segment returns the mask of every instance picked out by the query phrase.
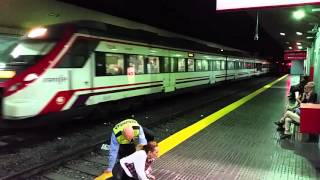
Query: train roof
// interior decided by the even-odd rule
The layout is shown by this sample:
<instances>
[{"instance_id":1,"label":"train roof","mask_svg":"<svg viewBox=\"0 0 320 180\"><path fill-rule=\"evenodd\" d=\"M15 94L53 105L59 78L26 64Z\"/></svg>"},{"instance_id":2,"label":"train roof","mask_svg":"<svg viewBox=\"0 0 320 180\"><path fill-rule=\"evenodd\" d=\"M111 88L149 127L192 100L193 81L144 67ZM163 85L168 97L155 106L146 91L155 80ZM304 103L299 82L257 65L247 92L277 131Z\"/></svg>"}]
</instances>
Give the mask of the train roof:
<instances>
[{"instance_id":1,"label":"train roof","mask_svg":"<svg viewBox=\"0 0 320 180\"><path fill-rule=\"evenodd\" d=\"M64 26L71 25L75 27L77 32L96 36L100 36L118 39L137 42L155 45L170 47L179 49L183 49L193 51L210 52L210 53L234 56L248 57L253 58L253 57L246 53L241 52L237 51L225 50L223 51L219 48L212 47L198 42L176 37L170 37L160 36L159 34L139 29L131 29L117 26L110 24L95 21L87 20L83 20L79 21L73 21L65 23L57 24L51 26L60 26L60 27Z\"/></svg>"}]
</instances>

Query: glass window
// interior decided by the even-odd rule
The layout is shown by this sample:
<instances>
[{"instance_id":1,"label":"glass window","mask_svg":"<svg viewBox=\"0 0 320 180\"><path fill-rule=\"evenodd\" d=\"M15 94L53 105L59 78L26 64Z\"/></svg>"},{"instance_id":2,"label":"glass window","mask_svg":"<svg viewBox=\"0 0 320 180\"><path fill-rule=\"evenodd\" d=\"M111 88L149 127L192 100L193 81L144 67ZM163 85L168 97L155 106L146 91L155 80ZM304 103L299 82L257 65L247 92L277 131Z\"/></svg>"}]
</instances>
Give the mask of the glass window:
<instances>
[{"instance_id":1,"label":"glass window","mask_svg":"<svg viewBox=\"0 0 320 180\"><path fill-rule=\"evenodd\" d=\"M170 58L171 64L171 72L177 72L178 70L178 59L176 58Z\"/></svg>"},{"instance_id":2,"label":"glass window","mask_svg":"<svg viewBox=\"0 0 320 180\"><path fill-rule=\"evenodd\" d=\"M202 60L202 70L204 71L208 71L209 69L209 67L208 60Z\"/></svg>"},{"instance_id":3,"label":"glass window","mask_svg":"<svg viewBox=\"0 0 320 180\"><path fill-rule=\"evenodd\" d=\"M227 64L228 66L228 70L233 70L234 68L234 63L235 62L231 61L226 62L229 64Z\"/></svg>"},{"instance_id":4,"label":"glass window","mask_svg":"<svg viewBox=\"0 0 320 180\"><path fill-rule=\"evenodd\" d=\"M185 72L186 67L185 66L185 59L183 58L179 58L178 61L178 72Z\"/></svg>"},{"instance_id":5,"label":"glass window","mask_svg":"<svg viewBox=\"0 0 320 180\"><path fill-rule=\"evenodd\" d=\"M72 45L71 47L64 56L61 60L59 64L58 63L57 68L80 68L84 66L84 65L87 61L91 53L95 48L97 44L97 42L91 41L89 41L85 39L77 39Z\"/></svg>"},{"instance_id":6,"label":"glass window","mask_svg":"<svg viewBox=\"0 0 320 180\"><path fill-rule=\"evenodd\" d=\"M240 62L240 68L243 69L244 69L244 62Z\"/></svg>"},{"instance_id":7,"label":"glass window","mask_svg":"<svg viewBox=\"0 0 320 180\"><path fill-rule=\"evenodd\" d=\"M148 56L146 60L147 66L147 73L151 74L155 73L159 73L160 71L159 61L159 57L155 57L149 56L149 58Z\"/></svg>"},{"instance_id":8,"label":"glass window","mask_svg":"<svg viewBox=\"0 0 320 180\"><path fill-rule=\"evenodd\" d=\"M141 55L129 55L128 64L128 68L127 73L131 74L129 75L144 74L144 57Z\"/></svg>"},{"instance_id":9,"label":"glass window","mask_svg":"<svg viewBox=\"0 0 320 180\"><path fill-rule=\"evenodd\" d=\"M194 59L188 59L187 64L188 68L188 72L193 72L194 70Z\"/></svg>"},{"instance_id":10,"label":"glass window","mask_svg":"<svg viewBox=\"0 0 320 180\"><path fill-rule=\"evenodd\" d=\"M225 70L226 68L226 66L225 61L220 61L221 63L221 70Z\"/></svg>"},{"instance_id":11,"label":"glass window","mask_svg":"<svg viewBox=\"0 0 320 180\"><path fill-rule=\"evenodd\" d=\"M220 70L221 68L221 61L218 60L214 62L216 62L216 69L214 70Z\"/></svg>"},{"instance_id":12,"label":"glass window","mask_svg":"<svg viewBox=\"0 0 320 180\"><path fill-rule=\"evenodd\" d=\"M245 69L251 69L251 63L247 62L245 62Z\"/></svg>"},{"instance_id":13,"label":"glass window","mask_svg":"<svg viewBox=\"0 0 320 180\"><path fill-rule=\"evenodd\" d=\"M196 71L202 71L202 64L201 60L196 60Z\"/></svg>"},{"instance_id":14,"label":"glass window","mask_svg":"<svg viewBox=\"0 0 320 180\"><path fill-rule=\"evenodd\" d=\"M163 71L167 73L170 72L170 63L171 65L170 60L168 57L165 57L164 60L164 67Z\"/></svg>"},{"instance_id":15,"label":"glass window","mask_svg":"<svg viewBox=\"0 0 320 180\"><path fill-rule=\"evenodd\" d=\"M0 49L7 46L8 48L1 53L0 57L0 61L6 63L14 65L31 65L36 63L42 57L47 54L52 50L56 43L57 42L37 41L28 41L24 40L26 41L18 41L18 43L12 43L4 44Z\"/></svg>"},{"instance_id":16,"label":"glass window","mask_svg":"<svg viewBox=\"0 0 320 180\"><path fill-rule=\"evenodd\" d=\"M216 70L216 61L211 61L212 66L211 64L211 70L214 70L212 71Z\"/></svg>"},{"instance_id":17,"label":"glass window","mask_svg":"<svg viewBox=\"0 0 320 180\"><path fill-rule=\"evenodd\" d=\"M123 74L124 63L124 59L123 55L119 54L111 54L109 53L105 55L106 74L107 75L119 75Z\"/></svg>"}]
</instances>

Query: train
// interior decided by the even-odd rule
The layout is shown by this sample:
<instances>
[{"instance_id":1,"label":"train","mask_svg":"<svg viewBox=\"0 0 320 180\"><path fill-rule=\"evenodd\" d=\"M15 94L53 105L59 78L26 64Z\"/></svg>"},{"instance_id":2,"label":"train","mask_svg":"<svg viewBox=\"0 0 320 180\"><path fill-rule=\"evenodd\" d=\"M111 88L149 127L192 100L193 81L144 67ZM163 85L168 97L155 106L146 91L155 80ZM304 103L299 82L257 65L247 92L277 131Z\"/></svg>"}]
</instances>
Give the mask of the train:
<instances>
[{"instance_id":1,"label":"train","mask_svg":"<svg viewBox=\"0 0 320 180\"><path fill-rule=\"evenodd\" d=\"M180 38L160 36L159 34L136 29L131 29L93 21L74 21L38 27L32 29L18 41L7 49L1 56L0 63L1 111L1 119L6 122L19 122L38 117L62 117L69 112L83 112L88 109L92 110L107 102L111 109L114 102L141 96L148 96L154 94L163 95L198 86L210 86L220 82L244 79L270 72L271 65L269 61L258 58L251 57L240 52L228 50L224 50L201 43Z\"/></svg>"}]
</instances>

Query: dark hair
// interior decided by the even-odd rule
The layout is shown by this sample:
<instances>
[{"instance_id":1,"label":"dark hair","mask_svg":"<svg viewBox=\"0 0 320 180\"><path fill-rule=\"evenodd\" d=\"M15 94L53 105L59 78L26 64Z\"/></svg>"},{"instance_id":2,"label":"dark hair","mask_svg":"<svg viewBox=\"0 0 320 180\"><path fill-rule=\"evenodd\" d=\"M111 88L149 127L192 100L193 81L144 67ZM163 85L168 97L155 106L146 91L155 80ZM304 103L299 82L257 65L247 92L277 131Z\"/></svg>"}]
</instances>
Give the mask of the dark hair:
<instances>
[{"instance_id":1,"label":"dark hair","mask_svg":"<svg viewBox=\"0 0 320 180\"><path fill-rule=\"evenodd\" d=\"M142 149L147 153L150 151L153 152L154 151L157 146L158 148L158 145L156 141L150 141L145 145L144 145Z\"/></svg>"}]
</instances>

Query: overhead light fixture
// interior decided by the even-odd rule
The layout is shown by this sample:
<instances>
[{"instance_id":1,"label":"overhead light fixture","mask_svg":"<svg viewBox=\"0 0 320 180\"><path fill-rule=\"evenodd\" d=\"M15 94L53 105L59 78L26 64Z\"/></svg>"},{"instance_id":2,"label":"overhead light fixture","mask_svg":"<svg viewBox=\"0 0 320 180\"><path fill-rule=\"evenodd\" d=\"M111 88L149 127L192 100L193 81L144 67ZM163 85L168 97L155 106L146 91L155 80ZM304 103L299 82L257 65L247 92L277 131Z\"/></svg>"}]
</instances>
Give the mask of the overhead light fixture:
<instances>
[{"instance_id":1,"label":"overhead light fixture","mask_svg":"<svg viewBox=\"0 0 320 180\"><path fill-rule=\"evenodd\" d=\"M287 48L291 50L293 48L291 46Z\"/></svg>"},{"instance_id":2,"label":"overhead light fixture","mask_svg":"<svg viewBox=\"0 0 320 180\"><path fill-rule=\"evenodd\" d=\"M291 43L287 41L287 42L284 43L289 44Z\"/></svg>"},{"instance_id":3,"label":"overhead light fixture","mask_svg":"<svg viewBox=\"0 0 320 180\"><path fill-rule=\"evenodd\" d=\"M221 52L225 50L221 49L220 49Z\"/></svg>"},{"instance_id":4,"label":"overhead light fixture","mask_svg":"<svg viewBox=\"0 0 320 180\"><path fill-rule=\"evenodd\" d=\"M296 45L301 45L301 43L299 42L297 42Z\"/></svg>"},{"instance_id":5,"label":"overhead light fixture","mask_svg":"<svg viewBox=\"0 0 320 180\"><path fill-rule=\"evenodd\" d=\"M301 18L305 17L305 13L304 10L298 10L293 12L293 17L298 20L303 19Z\"/></svg>"},{"instance_id":6,"label":"overhead light fixture","mask_svg":"<svg viewBox=\"0 0 320 180\"><path fill-rule=\"evenodd\" d=\"M280 34L281 36L285 36L286 34L282 32L280 32Z\"/></svg>"},{"instance_id":7,"label":"overhead light fixture","mask_svg":"<svg viewBox=\"0 0 320 180\"><path fill-rule=\"evenodd\" d=\"M302 49L303 47L302 46L298 46L298 49Z\"/></svg>"},{"instance_id":8,"label":"overhead light fixture","mask_svg":"<svg viewBox=\"0 0 320 180\"><path fill-rule=\"evenodd\" d=\"M307 36L306 39L312 39L315 38L311 36Z\"/></svg>"},{"instance_id":9,"label":"overhead light fixture","mask_svg":"<svg viewBox=\"0 0 320 180\"><path fill-rule=\"evenodd\" d=\"M297 35L300 36L304 34L300 32L296 32Z\"/></svg>"}]
</instances>

